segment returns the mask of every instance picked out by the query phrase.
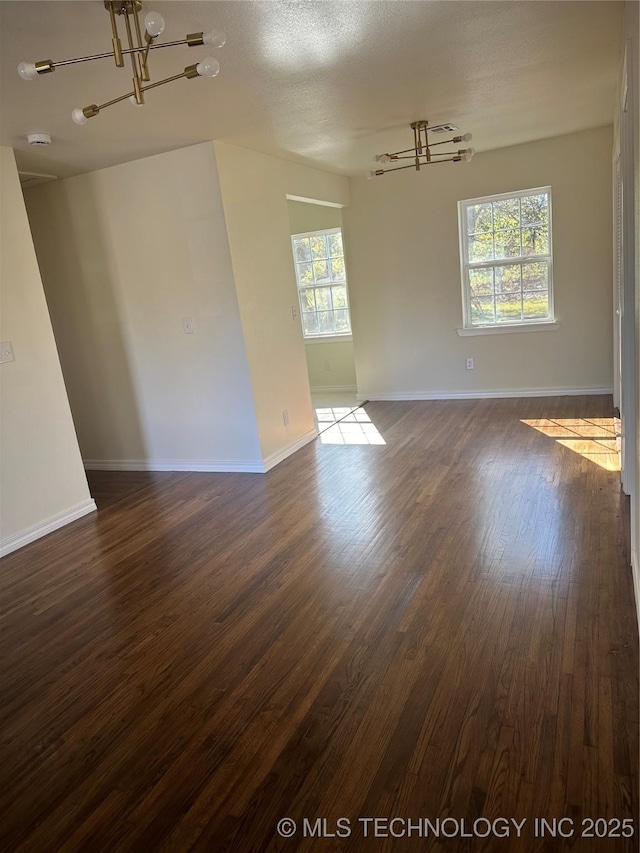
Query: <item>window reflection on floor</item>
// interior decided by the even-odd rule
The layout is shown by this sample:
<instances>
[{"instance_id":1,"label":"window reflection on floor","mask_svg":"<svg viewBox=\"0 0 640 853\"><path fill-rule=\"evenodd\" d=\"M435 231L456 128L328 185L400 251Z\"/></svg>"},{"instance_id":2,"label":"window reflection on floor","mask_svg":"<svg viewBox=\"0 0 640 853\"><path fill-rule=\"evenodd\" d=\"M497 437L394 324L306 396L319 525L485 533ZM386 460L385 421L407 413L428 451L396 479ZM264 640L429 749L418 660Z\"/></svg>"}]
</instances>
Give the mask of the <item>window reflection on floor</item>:
<instances>
[{"instance_id":1,"label":"window reflection on floor","mask_svg":"<svg viewBox=\"0 0 640 853\"><path fill-rule=\"evenodd\" d=\"M620 465L618 449L619 420L614 418L599 418L587 419L583 418L569 419L538 419L522 420L522 423L527 424L545 435L553 438L562 445L570 449L609 471L620 471Z\"/></svg>"},{"instance_id":2,"label":"window reflection on floor","mask_svg":"<svg viewBox=\"0 0 640 853\"><path fill-rule=\"evenodd\" d=\"M336 407L322 407L315 410L318 423L319 437L320 443L329 444L356 445L385 445L386 443L364 409L351 410L350 408Z\"/></svg>"}]
</instances>

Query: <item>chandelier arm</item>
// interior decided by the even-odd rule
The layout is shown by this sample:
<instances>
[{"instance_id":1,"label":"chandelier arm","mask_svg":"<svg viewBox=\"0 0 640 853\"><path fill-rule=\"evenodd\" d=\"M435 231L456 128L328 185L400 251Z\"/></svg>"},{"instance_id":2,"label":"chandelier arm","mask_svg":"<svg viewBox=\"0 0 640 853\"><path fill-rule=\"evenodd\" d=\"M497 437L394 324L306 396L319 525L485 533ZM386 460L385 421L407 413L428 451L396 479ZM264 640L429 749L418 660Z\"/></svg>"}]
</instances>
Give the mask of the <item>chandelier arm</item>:
<instances>
[{"instance_id":1,"label":"chandelier arm","mask_svg":"<svg viewBox=\"0 0 640 853\"><path fill-rule=\"evenodd\" d=\"M46 71L51 71L58 67L61 67L99 59L115 57L114 51L59 61L46 61L46 68L44 68L38 73L43 73ZM189 41L186 39L153 45L149 48L152 50L160 48L184 45L188 45ZM122 50L123 56L132 53L137 53L141 50L138 47L131 49L126 49Z\"/></svg>"},{"instance_id":2,"label":"chandelier arm","mask_svg":"<svg viewBox=\"0 0 640 853\"><path fill-rule=\"evenodd\" d=\"M112 30L112 36L113 54L115 61L116 67L124 67L124 59L122 53L121 43L118 32L114 6L110 3L108 7Z\"/></svg>"},{"instance_id":3,"label":"chandelier arm","mask_svg":"<svg viewBox=\"0 0 640 853\"><path fill-rule=\"evenodd\" d=\"M142 87L142 91L144 92L149 90L185 77L186 78L199 76L195 70L196 66L189 66L180 73L156 82ZM193 73L191 73L191 69L193 69Z\"/></svg>"},{"instance_id":4,"label":"chandelier arm","mask_svg":"<svg viewBox=\"0 0 640 853\"><path fill-rule=\"evenodd\" d=\"M97 106L98 111L105 109L110 106L136 95L134 91L130 91L130 92Z\"/></svg>"},{"instance_id":5,"label":"chandelier arm","mask_svg":"<svg viewBox=\"0 0 640 853\"><path fill-rule=\"evenodd\" d=\"M411 148L392 153L390 153L387 155L393 158L403 154L407 154L413 152L415 152L416 148Z\"/></svg>"},{"instance_id":6,"label":"chandelier arm","mask_svg":"<svg viewBox=\"0 0 640 853\"><path fill-rule=\"evenodd\" d=\"M383 174L387 172L395 171L410 168L415 168L415 167L414 163L403 166L400 166L389 169L380 170L376 170L376 174Z\"/></svg>"},{"instance_id":7,"label":"chandelier arm","mask_svg":"<svg viewBox=\"0 0 640 853\"><path fill-rule=\"evenodd\" d=\"M188 36L184 39L178 40L170 42L161 43L153 44L153 43L149 45L149 50L153 50L168 47L183 45L193 46L192 36ZM204 44L204 41L200 40L200 41L194 43L199 45ZM201 36L203 34L197 34Z\"/></svg>"},{"instance_id":8,"label":"chandelier arm","mask_svg":"<svg viewBox=\"0 0 640 853\"><path fill-rule=\"evenodd\" d=\"M147 61L149 51L144 49L139 18L139 10L136 6L134 8L133 16L136 34L136 38L140 51L137 55L140 76L143 81L150 81L150 76Z\"/></svg>"},{"instance_id":9,"label":"chandelier arm","mask_svg":"<svg viewBox=\"0 0 640 853\"><path fill-rule=\"evenodd\" d=\"M108 107L132 97L135 96L135 91L130 91L125 94L104 103L96 106L92 114L94 115ZM143 92L147 91L178 79L188 76L188 68L178 74L140 88Z\"/></svg>"},{"instance_id":10,"label":"chandelier arm","mask_svg":"<svg viewBox=\"0 0 640 853\"><path fill-rule=\"evenodd\" d=\"M416 157L426 158L427 156L424 151L420 155L415 152L413 154L396 156L392 155L394 160L408 159L415 161ZM458 156L460 152L455 152L443 151L441 152L432 152L430 157L447 157ZM425 164L432 161L425 159L425 162L421 165ZM441 161L433 161L437 163Z\"/></svg>"},{"instance_id":11,"label":"chandelier arm","mask_svg":"<svg viewBox=\"0 0 640 853\"><path fill-rule=\"evenodd\" d=\"M135 53L129 10L127 8L125 15L125 25L127 36L128 44L130 51L130 57L133 75L134 93L137 104L144 104L144 96L142 91L138 63Z\"/></svg>"},{"instance_id":12,"label":"chandelier arm","mask_svg":"<svg viewBox=\"0 0 640 853\"><path fill-rule=\"evenodd\" d=\"M147 75L148 73L148 60L149 52L152 47L156 47L169 46L167 45L153 45L151 39L147 38L145 47L141 55L140 60L143 68L147 69ZM150 80L150 77L145 78Z\"/></svg>"},{"instance_id":13,"label":"chandelier arm","mask_svg":"<svg viewBox=\"0 0 640 853\"><path fill-rule=\"evenodd\" d=\"M462 158L459 156L451 156L446 160L430 161L426 161L421 162L421 166L428 165L432 165L438 163L446 162L450 161L455 162L461 161ZM415 168L414 163L403 166L399 166L394 168L381 170L376 170L376 174L383 174L387 172L395 171L410 168Z\"/></svg>"},{"instance_id":14,"label":"chandelier arm","mask_svg":"<svg viewBox=\"0 0 640 853\"><path fill-rule=\"evenodd\" d=\"M425 155L424 153L418 154L415 150L412 154L402 155L392 157L392 161L404 159L410 159L415 162L416 157L424 157Z\"/></svg>"},{"instance_id":15,"label":"chandelier arm","mask_svg":"<svg viewBox=\"0 0 640 853\"><path fill-rule=\"evenodd\" d=\"M454 143L454 139L452 137L451 139L443 140L435 142L431 142L429 143L430 147L433 147L439 145L451 143L453 144Z\"/></svg>"}]
</instances>

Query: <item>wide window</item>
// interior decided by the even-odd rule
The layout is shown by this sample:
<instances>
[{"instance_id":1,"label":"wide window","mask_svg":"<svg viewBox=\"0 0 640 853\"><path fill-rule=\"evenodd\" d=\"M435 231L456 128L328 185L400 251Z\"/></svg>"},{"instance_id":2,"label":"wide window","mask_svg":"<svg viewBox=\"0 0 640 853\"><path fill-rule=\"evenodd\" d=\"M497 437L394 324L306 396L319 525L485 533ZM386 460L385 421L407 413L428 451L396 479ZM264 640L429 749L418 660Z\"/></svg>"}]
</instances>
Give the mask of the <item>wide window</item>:
<instances>
[{"instance_id":1,"label":"wide window","mask_svg":"<svg viewBox=\"0 0 640 853\"><path fill-rule=\"evenodd\" d=\"M462 201L458 203L464 318L465 328L534 324L553 321L551 205L551 188L541 188Z\"/></svg>"},{"instance_id":2,"label":"wide window","mask_svg":"<svg viewBox=\"0 0 640 853\"><path fill-rule=\"evenodd\" d=\"M292 235L292 243L304 337L309 338L351 334L346 275L341 228Z\"/></svg>"}]
</instances>

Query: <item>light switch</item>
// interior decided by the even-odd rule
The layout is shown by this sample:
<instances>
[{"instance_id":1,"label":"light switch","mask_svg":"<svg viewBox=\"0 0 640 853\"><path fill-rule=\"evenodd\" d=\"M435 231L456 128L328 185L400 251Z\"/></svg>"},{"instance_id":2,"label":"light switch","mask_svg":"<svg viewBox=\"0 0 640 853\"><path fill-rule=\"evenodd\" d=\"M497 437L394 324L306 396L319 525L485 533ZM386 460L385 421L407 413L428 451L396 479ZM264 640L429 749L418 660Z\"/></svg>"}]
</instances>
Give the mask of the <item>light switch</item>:
<instances>
[{"instance_id":1,"label":"light switch","mask_svg":"<svg viewBox=\"0 0 640 853\"><path fill-rule=\"evenodd\" d=\"M183 330L184 334L194 334L194 325L192 317L184 317L182 320Z\"/></svg>"},{"instance_id":2,"label":"light switch","mask_svg":"<svg viewBox=\"0 0 640 853\"><path fill-rule=\"evenodd\" d=\"M0 363L12 362L15 360L13 351L12 346L10 341L0 342Z\"/></svg>"}]
</instances>

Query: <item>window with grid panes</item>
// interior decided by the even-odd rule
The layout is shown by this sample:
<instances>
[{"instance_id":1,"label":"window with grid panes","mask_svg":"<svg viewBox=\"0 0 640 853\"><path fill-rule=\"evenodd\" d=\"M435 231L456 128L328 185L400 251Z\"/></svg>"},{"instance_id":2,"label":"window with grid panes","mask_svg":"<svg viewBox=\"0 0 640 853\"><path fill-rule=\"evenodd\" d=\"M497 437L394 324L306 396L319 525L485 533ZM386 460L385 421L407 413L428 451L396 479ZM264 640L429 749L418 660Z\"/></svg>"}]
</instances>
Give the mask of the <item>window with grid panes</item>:
<instances>
[{"instance_id":1,"label":"window with grid panes","mask_svg":"<svg viewBox=\"0 0 640 853\"><path fill-rule=\"evenodd\" d=\"M524 325L554 321L552 286L551 187L546 187L462 201L458 203L464 318L464 328L511 325Z\"/></svg>"},{"instance_id":2,"label":"window with grid panes","mask_svg":"<svg viewBox=\"0 0 640 853\"><path fill-rule=\"evenodd\" d=\"M310 338L328 336L351 335L351 328L347 289L347 282L341 228L324 230L292 235L292 245L304 338Z\"/></svg>"}]
</instances>

